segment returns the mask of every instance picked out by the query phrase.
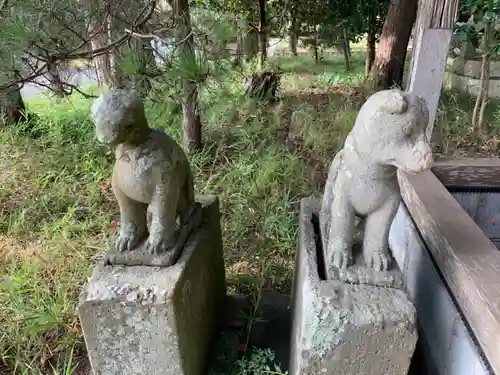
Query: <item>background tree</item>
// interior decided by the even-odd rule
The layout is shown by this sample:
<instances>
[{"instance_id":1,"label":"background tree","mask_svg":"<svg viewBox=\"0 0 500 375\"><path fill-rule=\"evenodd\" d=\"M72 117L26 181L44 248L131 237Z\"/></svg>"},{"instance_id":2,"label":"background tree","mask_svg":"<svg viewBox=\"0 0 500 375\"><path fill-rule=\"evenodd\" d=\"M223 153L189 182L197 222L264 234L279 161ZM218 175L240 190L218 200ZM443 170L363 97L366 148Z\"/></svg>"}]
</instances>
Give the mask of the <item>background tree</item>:
<instances>
[{"instance_id":1,"label":"background tree","mask_svg":"<svg viewBox=\"0 0 500 375\"><path fill-rule=\"evenodd\" d=\"M384 89L396 86L402 86L404 68L408 45L412 30L417 14L418 0L392 0L389 6L382 31L379 47L372 67L371 76L374 85L379 89Z\"/></svg>"},{"instance_id":2,"label":"background tree","mask_svg":"<svg viewBox=\"0 0 500 375\"><path fill-rule=\"evenodd\" d=\"M346 43L347 35L344 30L348 23L349 18L353 9L352 3L348 2L333 0L310 0L302 5L298 18L300 27L300 35L305 37L303 41L304 45L311 47L316 63L319 59L319 48L326 47L331 47L341 45L345 60L345 69L349 70L349 51Z\"/></svg>"},{"instance_id":3,"label":"background tree","mask_svg":"<svg viewBox=\"0 0 500 375\"><path fill-rule=\"evenodd\" d=\"M195 37L190 24L189 5L186 1L176 0L171 4L147 0L142 1L114 0L103 2L95 0L49 0L26 0L4 5L1 15L0 46L3 52L0 56L0 91L6 119L17 119L13 112L15 106L20 113L24 108L17 86L46 75L50 81L48 87L62 95L68 95L74 90L82 91L70 83L63 80L59 74L59 68L75 60L92 60L97 58L99 75L105 78L105 84L109 87L133 87L146 96L153 81L165 81L166 75L156 69L151 40L159 40L164 47L170 45L170 49L164 57L163 69L168 69L173 59L182 60L184 71L179 96L183 112L184 145L188 151L201 148L201 127L197 101L198 80L191 77L200 77L196 51L205 47L195 47L195 39L204 43L205 37ZM172 53L174 49L181 52Z\"/></svg>"},{"instance_id":4,"label":"background tree","mask_svg":"<svg viewBox=\"0 0 500 375\"><path fill-rule=\"evenodd\" d=\"M198 107L198 88L196 82L190 79L190 77L185 77L183 84L182 108L183 120L183 146L186 151L191 152L201 149L202 145L201 138L201 122ZM194 38L192 32L188 0L173 0L173 8L174 20L178 33L178 42L181 46L181 60L183 64L188 67L193 67L196 71L196 53L194 43Z\"/></svg>"},{"instance_id":5,"label":"background tree","mask_svg":"<svg viewBox=\"0 0 500 375\"><path fill-rule=\"evenodd\" d=\"M481 69L479 93L477 97L472 116L472 126L477 137L481 131L486 133L487 129L484 117L489 98L490 64L491 58L497 55L500 50L500 42L498 33L495 32L495 26L500 16L500 4L496 3L492 0L465 0L462 4L462 8L471 15L476 27L468 28L466 32L476 34L481 42Z\"/></svg>"},{"instance_id":6,"label":"background tree","mask_svg":"<svg viewBox=\"0 0 500 375\"><path fill-rule=\"evenodd\" d=\"M361 36L366 36L365 74L365 77L369 78L376 54L376 43L379 42L382 30L387 13L390 0L369 0L367 1L358 1L355 6L355 8L350 17L348 25L352 41L358 42Z\"/></svg>"}]
</instances>

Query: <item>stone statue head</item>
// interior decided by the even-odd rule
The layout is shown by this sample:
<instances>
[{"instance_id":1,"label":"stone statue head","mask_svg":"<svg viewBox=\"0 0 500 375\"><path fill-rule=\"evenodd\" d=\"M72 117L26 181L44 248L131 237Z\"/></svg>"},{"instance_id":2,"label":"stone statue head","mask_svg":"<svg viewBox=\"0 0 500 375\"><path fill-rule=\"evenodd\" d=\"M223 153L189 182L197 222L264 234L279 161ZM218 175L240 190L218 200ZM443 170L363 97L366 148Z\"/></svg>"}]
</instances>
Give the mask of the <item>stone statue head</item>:
<instances>
[{"instance_id":1,"label":"stone statue head","mask_svg":"<svg viewBox=\"0 0 500 375\"><path fill-rule=\"evenodd\" d=\"M433 163L430 141L426 136L426 131L429 121L429 113L424 99L420 97L398 90L382 90L369 97L360 110L351 134L354 146L357 152L367 156L371 162L381 165L390 165L408 172L419 172L429 169Z\"/></svg>"},{"instance_id":2,"label":"stone statue head","mask_svg":"<svg viewBox=\"0 0 500 375\"><path fill-rule=\"evenodd\" d=\"M95 125L95 130L98 141L111 147L115 147L122 143L133 143L141 134L149 129L147 122L143 103L139 95L135 92L131 90L125 90L119 89L105 92L98 97L91 108L91 117Z\"/></svg>"}]
</instances>

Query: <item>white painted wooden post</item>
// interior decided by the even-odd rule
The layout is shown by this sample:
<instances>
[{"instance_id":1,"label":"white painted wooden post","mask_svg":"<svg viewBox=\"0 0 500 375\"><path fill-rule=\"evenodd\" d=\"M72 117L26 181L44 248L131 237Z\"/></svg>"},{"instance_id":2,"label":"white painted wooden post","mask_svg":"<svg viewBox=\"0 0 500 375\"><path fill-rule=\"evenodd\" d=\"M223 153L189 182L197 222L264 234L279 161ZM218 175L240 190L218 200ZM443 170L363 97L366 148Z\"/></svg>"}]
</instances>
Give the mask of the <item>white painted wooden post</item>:
<instances>
[{"instance_id":1,"label":"white painted wooden post","mask_svg":"<svg viewBox=\"0 0 500 375\"><path fill-rule=\"evenodd\" d=\"M443 82L449 46L458 9L459 0L420 0L417 18L416 33L413 45L411 70L409 75L407 91L411 92L424 97L428 105L430 117L426 135L431 139L438 107Z\"/></svg>"}]
</instances>

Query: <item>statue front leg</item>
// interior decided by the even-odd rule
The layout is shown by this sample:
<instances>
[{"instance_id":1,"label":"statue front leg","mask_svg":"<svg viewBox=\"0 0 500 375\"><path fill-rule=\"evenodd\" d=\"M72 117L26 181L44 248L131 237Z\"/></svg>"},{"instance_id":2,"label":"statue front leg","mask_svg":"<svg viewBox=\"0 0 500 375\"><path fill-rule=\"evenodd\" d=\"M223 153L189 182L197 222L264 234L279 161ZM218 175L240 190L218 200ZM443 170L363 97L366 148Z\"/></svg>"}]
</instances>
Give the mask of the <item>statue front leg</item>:
<instances>
[{"instance_id":1,"label":"statue front leg","mask_svg":"<svg viewBox=\"0 0 500 375\"><path fill-rule=\"evenodd\" d=\"M120 209L120 232L116 244L117 250L121 252L134 250L147 235L147 230L146 215L147 205L133 200L124 193L119 187L114 178L112 181L112 188Z\"/></svg>"},{"instance_id":2,"label":"statue front leg","mask_svg":"<svg viewBox=\"0 0 500 375\"><path fill-rule=\"evenodd\" d=\"M395 195L390 198L376 211L368 215L366 219L363 246L363 253L365 265L379 271L385 271L389 269L391 260L389 252L388 240L390 228L393 220L395 216L401 200L400 195Z\"/></svg>"}]
</instances>

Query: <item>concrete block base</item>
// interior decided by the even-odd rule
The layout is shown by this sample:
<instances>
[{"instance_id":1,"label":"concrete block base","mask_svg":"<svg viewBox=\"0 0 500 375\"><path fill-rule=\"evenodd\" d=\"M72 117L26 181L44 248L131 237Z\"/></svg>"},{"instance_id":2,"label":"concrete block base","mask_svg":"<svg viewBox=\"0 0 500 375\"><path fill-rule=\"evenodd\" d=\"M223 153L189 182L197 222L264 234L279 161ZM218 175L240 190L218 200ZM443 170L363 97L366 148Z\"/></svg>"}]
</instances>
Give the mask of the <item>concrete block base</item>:
<instances>
[{"instance_id":1,"label":"concrete block base","mask_svg":"<svg viewBox=\"0 0 500 375\"><path fill-rule=\"evenodd\" d=\"M398 270L391 270L389 279L368 270L353 282L342 277L335 280L323 280L320 266L322 260L316 245L322 242L318 238L319 231L313 225L313 219L318 217L320 202L311 198L304 198L301 203L299 248L297 254L293 288L292 305L293 312L290 375L314 375L318 374L337 375L406 375L417 343L416 311L405 293ZM358 264L353 267L358 273L362 272L363 266ZM388 280L393 280L392 285L388 285ZM362 257L355 257L358 263Z\"/></svg>"},{"instance_id":2,"label":"concrete block base","mask_svg":"<svg viewBox=\"0 0 500 375\"><path fill-rule=\"evenodd\" d=\"M208 364L208 352L213 345L218 311L225 298L225 279L218 199L214 197L197 197L203 208L203 224L191 234L177 263L170 267L130 266L109 266L102 263L95 268L92 276L81 296L79 314L92 368L94 375L201 375L206 372Z\"/></svg>"}]
</instances>

